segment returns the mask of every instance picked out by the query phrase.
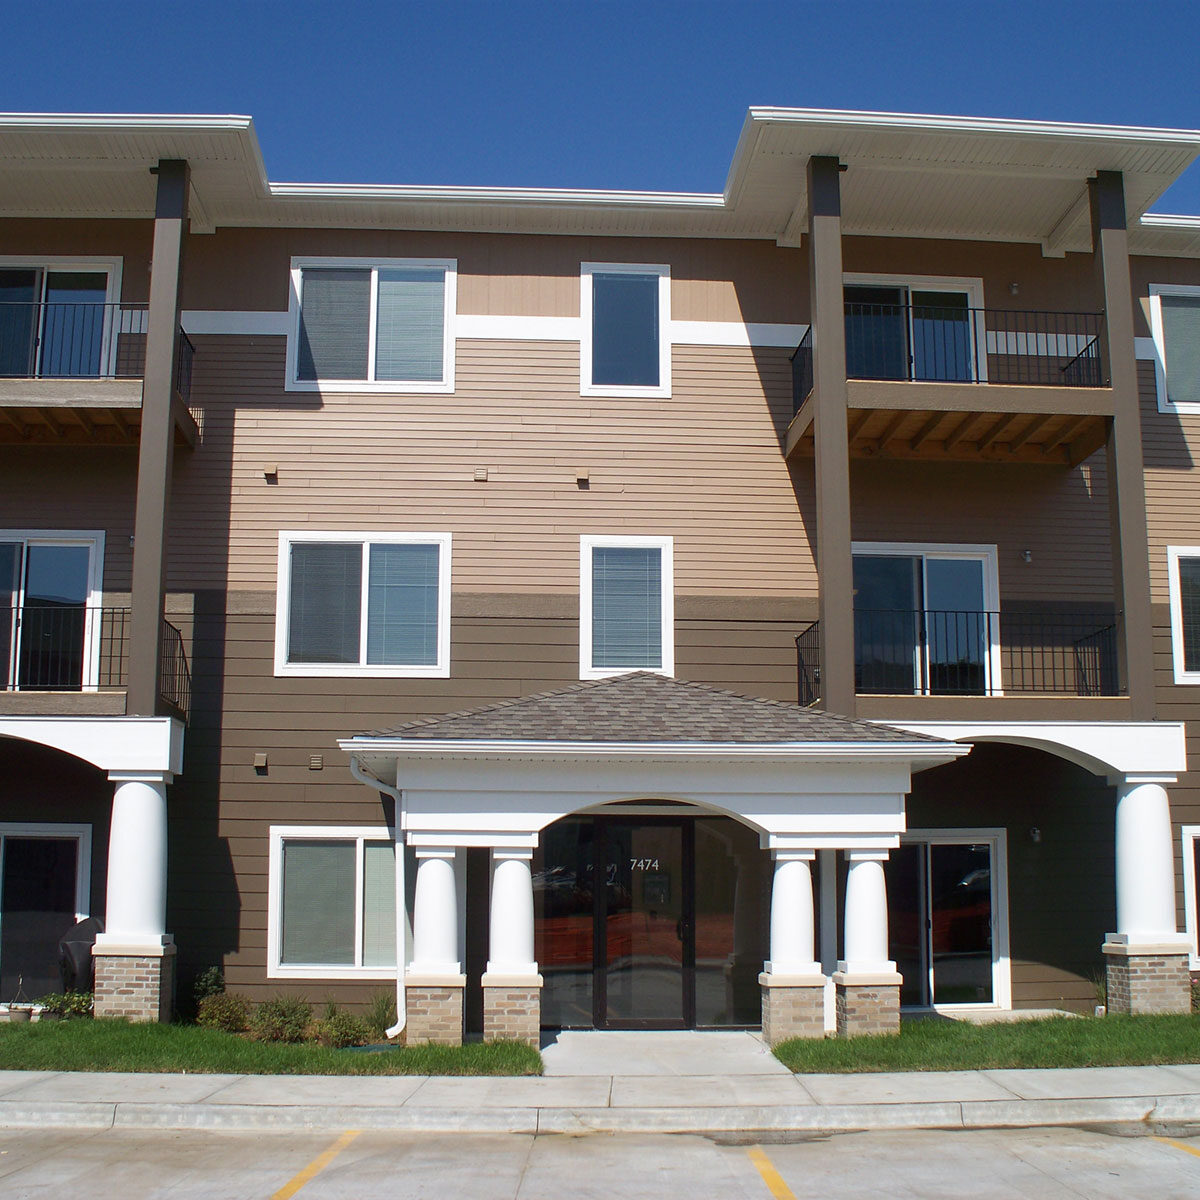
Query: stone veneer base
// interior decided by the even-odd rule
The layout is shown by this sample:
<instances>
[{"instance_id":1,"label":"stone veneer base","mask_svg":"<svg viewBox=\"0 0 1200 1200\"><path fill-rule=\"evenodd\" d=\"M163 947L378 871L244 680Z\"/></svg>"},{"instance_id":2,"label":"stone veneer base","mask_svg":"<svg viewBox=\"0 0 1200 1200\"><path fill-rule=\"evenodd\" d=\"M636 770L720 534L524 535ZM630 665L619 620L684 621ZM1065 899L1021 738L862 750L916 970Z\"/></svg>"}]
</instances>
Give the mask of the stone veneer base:
<instances>
[{"instance_id":1,"label":"stone veneer base","mask_svg":"<svg viewBox=\"0 0 1200 1200\"><path fill-rule=\"evenodd\" d=\"M900 975L882 976L857 982L853 976L835 972L837 1033L842 1037L884 1034L898 1034L900 1030Z\"/></svg>"},{"instance_id":2,"label":"stone veneer base","mask_svg":"<svg viewBox=\"0 0 1200 1200\"><path fill-rule=\"evenodd\" d=\"M824 979L819 977L813 981L790 980L784 981L765 973L759 975L762 997L762 1033L767 1045L773 1047L790 1038L823 1038L825 1034L824 1001Z\"/></svg>"},{"instance_id":3,"label":"stone veneer base","mask_svg":"<svg viewBox=\"0 0 1200 1200\"><path fill-rule=\"evenodd\" d=\"M485 1041L504 1040L521 1041L537 1049L540 1044L540 994L542 982L540 977L526 981L511 980L491 982L486 974L483 979L483 1036Z\"/></svg>"},{"instance_id":4,"label":"stone veneer base","mask_svg":"<svg viewBox=\"0 0 1200 1200\"><path fill-rule=\"evenodd\" d=\"M1153 1014L1186 1013L1191 1012L1191 990L1188 953L1176 953L1174 946L1167 952L1129 953L1127 947L1106 943L1104 947L1106 966L1106 997L1107 1011L1112 1014Z\"/></svg>"},{"instance_id":5,"label":"stone veneer base","mask_svg":"<svg viewBox=\"0 0 1200 1200\"><path fill-rule=\"evenodd\" d=\"M405 988L406 1010L406 1043L412 1045L420 1044L461 1045L463 1040L463 984L408 984Z\"/></svg>"},{"instance_id":6,"label":"stone veneer base","mask_svg":"<svg viewBox=\"0 0 1200 1200\"><path fill-rule=\"evenodd\" d=\"M174 945L167 945L158 954L116 953L100 949L93 952L94 985L94 1016L125 1018L134 1022L170 1022L174 1013L176 953Z\"/></svg>"}]
</instances>

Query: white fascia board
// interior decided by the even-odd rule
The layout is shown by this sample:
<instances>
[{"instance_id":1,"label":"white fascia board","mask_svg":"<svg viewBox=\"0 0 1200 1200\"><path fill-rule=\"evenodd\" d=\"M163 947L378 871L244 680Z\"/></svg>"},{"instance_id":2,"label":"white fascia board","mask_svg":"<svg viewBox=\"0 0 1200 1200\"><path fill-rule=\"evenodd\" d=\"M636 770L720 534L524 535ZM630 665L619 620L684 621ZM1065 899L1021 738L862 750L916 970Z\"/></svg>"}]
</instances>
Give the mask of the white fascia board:
<instances>
[{"instance_id":1,"label":"white fascia board","mask_svg":"<svg viewBox=\"0 0 1200 1200\"><path fill-rule=\"evenodd\" d=\"M247 115L160 114L34 113L11 113L0 113L0 128L67 130L89 130L98 129L115 132L125 130L152 131L247 131L253 129L253 118Z\"/></svg>"},{"instance_id":2,"label":"white fascia board","mask_svg":"<svg viewBox=\"0 0 1200 1200\"><path fill-rule=\"evenodd\" d=\"M887 721L887 725L930 736L960 741L1009 743L1048 751L1106 778L1138 776L1176 777L1187 769L1185 731L1183 722L1005 722L936 720L932 721Z\"/></svg>"},{"instance_id":3,"label":"white fascia board","mask_svg":"<svg viewBox=\"0 0 1200 1200\"><path fill-rule=\"evenodd\" d=\"M343 201L350 200L383 202L402 201L451 204L501 203L527 205L536 207L589 206L604 208L638 208L694 210L722 210L725 206L724 196L718 193L688 193L582 189L536 188L474 186L439 187L416 185L327 184L313 183L272 183L268 184L271 198L304 201Z\"/></svg>"},{"instance_id":4,"label":"white fascia board","mask_svg":"<svg viewBox=\"0 0 1200 1200\"><path fill-rule=\"evenodd\" d=\"M1139 222L1142 226L1154 228L1183 230L1194 233L1200 233L1200 216L1177 214L1158 214L1148 213L1142 215Z\"/></svg>"},{"instance_id":5,"label":"white fascia board","mask_svg":"<svg viewBox=\"0 0 1200 1200\"><path fill-rule=\"evenodd\" d=\"M165 717L86 716L70 717L0 716L0 737L10 737L48 746L81 759L109 773L165 775L169 777L182 772L184 727L178 719Z\"/></svg>"}]
</instances>

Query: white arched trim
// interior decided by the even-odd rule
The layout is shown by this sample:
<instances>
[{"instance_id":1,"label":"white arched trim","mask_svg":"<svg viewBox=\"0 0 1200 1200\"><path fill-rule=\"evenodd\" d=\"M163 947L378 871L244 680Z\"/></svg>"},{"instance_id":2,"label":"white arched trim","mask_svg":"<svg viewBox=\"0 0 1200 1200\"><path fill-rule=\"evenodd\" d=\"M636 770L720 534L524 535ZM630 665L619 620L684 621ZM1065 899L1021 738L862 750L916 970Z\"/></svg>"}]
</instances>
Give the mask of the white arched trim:
<instances>
[{"instance_id":1,"label":"white arched trim","mask_svg":"<svg viewBox=\"0 0 1200 1200\"><path fill-rule=\"evenodd\" d=\"M105 772L145 773L164 777L164 783L182 772L184 726L178 719L166 717L85 716L71 717L0 716L0 737L19 739L53 748L89 763Z\"/></svg>"},{"instance_id":2,"label":"white arched trim","mask_svg":"<svg viewBox=\"0 0 1200 1200\"><path fill-rule=\"evenodd\" d=\"M1113 782L1132 776L1151 775L1169 782L1186 770L1186 749L1183 722L1017 722L936 720L887 722L891 727L958 742L992 742L1014 744L1051 753Z\"/></svg>"}]
</instances>

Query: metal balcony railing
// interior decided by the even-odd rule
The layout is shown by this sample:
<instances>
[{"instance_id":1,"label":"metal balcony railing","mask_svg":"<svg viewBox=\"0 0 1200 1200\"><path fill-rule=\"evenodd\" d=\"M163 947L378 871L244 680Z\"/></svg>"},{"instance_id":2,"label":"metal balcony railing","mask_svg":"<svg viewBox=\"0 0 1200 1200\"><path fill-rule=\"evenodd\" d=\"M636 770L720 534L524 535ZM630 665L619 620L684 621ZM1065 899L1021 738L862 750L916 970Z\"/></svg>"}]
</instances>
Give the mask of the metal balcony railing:
<instances>
[{"instance_id":1,"label":"metal balcony railing","mask_svg":"<svg viewBox=\"0 0 1200 1200\"><path fill-rule=\"evenodd\" d=\"M811 393L814 385L812 335L811 324L791 357L793 390L793 415L798 411Z\"/></svg>"},{"instance_id":2,"label":"metal balcony railing","mask_svg":"<svg viewBox=\"0 0 1200 1200\"><path fill-rule=\"evenodd\" d=\"M1022 311L902 304L845 303L847 377L852 379L987 383L1097 388L1106 381L1099 347L1104 314Z\"/></svg>"},{"instance_id":3,"label":"metal balcony railing","mask_svg":"<svg viewBox=\"0 0 1200 1200\"><path fill-rule=\"evenodd\" d=\"M43 379L135 379L144 376L147 304L0 302L0 378ZM186 402L190 394L194 346L180 328L175 386Z\"/></svg>"},{"instance_id":4,"label":"metal balcony railing","mask_svg":"<svg viewBox=\"0 0 1200 1200\"><path fill-rule=\"evenodd\" d=\"M130 608L60 604L48 605L0 606L0 690L31 692L72 692L121 690L128 685ZM164 619L161 637L161 699L186 719L190 706L191 677L182 632Z\"/></svg>"},{"instance_id":5,"label":"metal balcony railing","mask_svg":"<svg viewBox=\"0 0 1200 1200\"><path fill-rule=\"evenodd\" d=\"M1008 694L1063 694L1081 696L1113 696L1121 694L1118 676L1118 624L1112 614L855 609L855 686L857 694L982 696ZM796 638L798 669L798 697L801 704L812 704L821 697L819 626L815 621Z\"/></svg>"}]
</instances>

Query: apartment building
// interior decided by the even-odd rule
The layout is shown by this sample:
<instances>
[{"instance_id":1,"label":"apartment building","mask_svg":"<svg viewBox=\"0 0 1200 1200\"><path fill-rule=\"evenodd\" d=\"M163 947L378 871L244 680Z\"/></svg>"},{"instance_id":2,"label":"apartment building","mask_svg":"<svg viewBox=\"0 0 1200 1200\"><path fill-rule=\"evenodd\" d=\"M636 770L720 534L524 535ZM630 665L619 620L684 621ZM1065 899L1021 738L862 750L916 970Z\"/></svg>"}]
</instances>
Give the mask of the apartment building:
<instances>
[{"instance_id":1,"label":"apartment building","mask_svg":"<svg viewBox=\"0 0 1200 1200\"><path fill-rule=\"evenodd\" d=\"M1184 1010L1197 957L1200 780L1188 770L1200 646L1200 219L1146 214L1200 151L1200 132L811 110L751 109L721 194L684 194L271 183L249 118L3 115L0 133L0 1002L58 987L57 940L80 917L104 920L94 948L96 1012L161 1020L198 971L219 964L232 990L359 1003L392 988L410 1041L539 1035L539 1028L762 1027L768 1039L896 1029L901 1009L1092 1007L1104 976L1110 1011Z\"/></svg>"}]
</instances>

